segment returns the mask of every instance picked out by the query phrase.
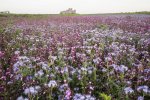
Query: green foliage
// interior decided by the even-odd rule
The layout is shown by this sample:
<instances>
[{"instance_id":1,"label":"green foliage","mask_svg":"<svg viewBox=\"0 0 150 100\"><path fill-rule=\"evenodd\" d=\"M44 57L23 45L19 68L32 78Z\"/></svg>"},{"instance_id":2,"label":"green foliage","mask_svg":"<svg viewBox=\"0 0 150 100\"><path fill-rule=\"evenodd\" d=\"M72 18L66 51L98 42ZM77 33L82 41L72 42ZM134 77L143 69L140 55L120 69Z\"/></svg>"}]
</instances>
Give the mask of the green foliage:
<instances>
[{"instance_id":1,"label":"green foliage","mask_svg":"<svg viewBox=\"0 0 150 100\"><path fill-rule=\"evenodd\" d=\"M109 27L105 24L101 24L97 26L99 28L103 30L109 29L107 28Z\"/></svg>"},{"instance_id":2,"label":"green foliage","mask_svg":"<svg viewBox=\"0 0 150 100\"><path fill-rule=\"evenodd\" d=\"M111 96L108 96L108 95L104 93L100 93L99 96L104 100L111 100Z\"/></svg>"}]
</instances>

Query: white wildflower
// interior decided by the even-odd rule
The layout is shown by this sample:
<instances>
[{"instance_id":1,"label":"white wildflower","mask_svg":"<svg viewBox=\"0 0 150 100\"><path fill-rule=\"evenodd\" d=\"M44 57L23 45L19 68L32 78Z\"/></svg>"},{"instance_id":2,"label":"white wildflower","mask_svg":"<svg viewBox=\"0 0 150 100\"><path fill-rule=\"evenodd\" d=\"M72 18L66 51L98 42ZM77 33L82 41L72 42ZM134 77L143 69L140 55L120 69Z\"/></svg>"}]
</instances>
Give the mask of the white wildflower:
<instances>
[{"instance_id":1,"label":"white wildflower","mask_svg":"<svg viewBox=\"0 0 150 100\"><path fill-rule=\"evenodd\" d=\"M15 55L19 55L20 53L20 51L15 51Z\"/></svg>"},{"instance_id":2,"label":"white wildflower","mask_svg":"<svg viewBox=\"0 0 150 100\"><path fill-rule=\"evenodd\" d=\"M35 87L28 87L30 88L26 88L24 91L24 94L28 95L26 94L30 94L34 95L38 93L38 91L39 90L35 89Z\"/></svg>"},{"instance_id":3,"label":"white wildflower","mask_svg":"<svg viewBox=\"0 0 150 100\"><path fill-rule=\"evenodd\" d=\"M128 70L128 67L124 66L125 65L120 65L120 67L118 68L120 72L124 72Z\"/></svg>"},{"instance_id":4,"label":"white wildflower","mask_svg":"<svg viewBox=\"0 0 150 100\"><path fill-rule=\"evenodd\" d=\"M55 61L57 58L57 56L51 56L51 59Z\"/></svg>"},{"instance_id":5,"label":"white wildflower","mask_svg":"<svg viewBox=\"0 0 150 100\"><path fill-rule=\"evenodd\" d=\"M140 96L139 96L137 100L144 100L144 97Z\"/></svg>"},{"instance_id":6,"label":"white wildflower","mask_svg":"<svg viewBox=\"0 0 150 100\"><path fill-rule=\"evenodd\" d=\"M18 100L24 100L23 96L21 96L16 99Z\"/></svg>"},{"instance_id":7,"label":"white wildflower","mask_svg":"<svg viewBox=\"0 0 150 100\"><path fill-rule=\"evenodd\" d=\"M76 93L74 97L73 96L73 100L85 100L85 97L83 95Z\"/></svg>"},{"instance_id":8,"label":"white wildflower","mask_svg":"<svg viewBox=\"0 0 150 100\"><path fill-rule=\"evenodd\" d=\"M134 90L130 87L126 87L124 90L125 94L130 94L134 92Z\"/></svg>"},{"instance_id":9,"label":"white wildflower","mask_svg":"<svg viewBox=\"0 0 150 100\"><path fill-rule=\"evenodd\" d=\"M149 91L149 87L145 85L143 86L139 86L137 89L137 91L142 91L146 93L150 92Z\"/></svg>"},{"instance_id":10,"label":"white wildflower","mask_svg":"<svg viewBox=\"0 0 150 100\"><path fill-rule=\"evenodd\" d=\"M37 76L41 77L43 74L44 76L44 74L43 70L41 70L34 74L35 77L39 77Z\"/></svg>"},{"instance_id":11,"label":"white wildflower","mask_svg":"<svg viewBox=\"0 0 150 100\"><path fill-rule=\"evenodd\" d=\"M48 87L56 87L57 85L56 81L55 80L51 80L48 84Z\"/></svg>"}]
</instances>

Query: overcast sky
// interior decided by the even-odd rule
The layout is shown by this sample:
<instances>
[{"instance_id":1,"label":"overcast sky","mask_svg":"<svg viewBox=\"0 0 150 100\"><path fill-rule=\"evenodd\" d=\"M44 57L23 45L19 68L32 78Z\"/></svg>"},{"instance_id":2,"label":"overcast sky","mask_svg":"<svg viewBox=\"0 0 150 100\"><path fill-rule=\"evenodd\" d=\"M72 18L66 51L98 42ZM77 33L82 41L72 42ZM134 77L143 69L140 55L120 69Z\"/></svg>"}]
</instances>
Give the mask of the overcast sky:
<instances>
[{"instance_id":1,"label":"overcast sky","mask_svg":"<svg viewBox=\"0 0 150 100\"><path fill-rule=\"evenodd\" d=\"M65 9L70 8L76 9L78 13L85 13L83 14L92 13L103 13L120 12L126 12L143 11L150 11L150 0L0 0L0 11L9 11L13 13L42 13L40 14L44 13L51 14L58 13L63 10L67 10Z\"/></svg>"}]
</instances>

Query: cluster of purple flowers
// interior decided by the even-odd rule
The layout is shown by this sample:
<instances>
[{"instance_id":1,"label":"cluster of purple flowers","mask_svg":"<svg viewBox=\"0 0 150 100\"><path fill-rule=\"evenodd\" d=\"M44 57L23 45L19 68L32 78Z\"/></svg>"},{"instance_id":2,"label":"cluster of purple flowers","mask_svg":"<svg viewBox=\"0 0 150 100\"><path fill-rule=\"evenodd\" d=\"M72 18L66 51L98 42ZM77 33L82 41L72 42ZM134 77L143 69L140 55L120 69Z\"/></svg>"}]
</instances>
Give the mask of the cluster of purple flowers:
<instances>
[{"instance_id":1,"label":"cluster of purple flowers","mask_svg":"<svg viewBox=\"0 0 150 100\"><path fill-rule=\"evenodd\" d=\"M11 27L6 27L1 36L2 38L2 47L0 47L0 99L13 99L22 100L39 99L77 100L93 100L109 98L116 99L133 99L142 100L150 97L150 89L149 85L150 75L149 76L150 70L150 17L141 15L133 15L129 16L60 16L51 16L47 18L36 19L24 18L24 20L18 21ZM104 98L101 94L105 94Z\"/></svg>"}]
</instances>

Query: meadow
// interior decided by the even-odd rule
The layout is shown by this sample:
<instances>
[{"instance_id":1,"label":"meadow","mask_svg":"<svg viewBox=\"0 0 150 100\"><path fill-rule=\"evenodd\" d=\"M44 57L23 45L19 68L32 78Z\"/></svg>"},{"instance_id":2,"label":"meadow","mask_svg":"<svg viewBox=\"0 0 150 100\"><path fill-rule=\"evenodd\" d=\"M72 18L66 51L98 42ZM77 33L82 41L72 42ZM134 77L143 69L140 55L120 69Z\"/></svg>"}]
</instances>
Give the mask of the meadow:
<instances>
[{"instance_id":1,"label":"meadow","mask_svg":"<svg viewBox=\"0 0 150 100\"><path fill-rule=\"evenodd\" d=\"M113 15L75 15L71 16L51 15L0 15L0 100L150 100L150 15L138 14L115 14Z\"/></svg>"}]
</instances>

